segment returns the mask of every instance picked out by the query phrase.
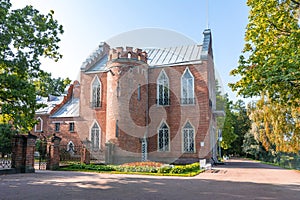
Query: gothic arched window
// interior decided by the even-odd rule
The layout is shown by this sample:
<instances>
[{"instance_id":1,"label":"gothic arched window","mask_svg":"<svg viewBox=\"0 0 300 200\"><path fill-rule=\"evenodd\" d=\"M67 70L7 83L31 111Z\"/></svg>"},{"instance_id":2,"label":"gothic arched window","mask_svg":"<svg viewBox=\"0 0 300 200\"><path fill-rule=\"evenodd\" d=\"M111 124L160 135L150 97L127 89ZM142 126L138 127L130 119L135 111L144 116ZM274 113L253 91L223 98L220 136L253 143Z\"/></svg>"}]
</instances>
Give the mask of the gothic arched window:
<instances>
[{"instance_id":1,"label":"gothic arched window","mask_svg":"<svg viewBox=\"0 0 300 200\"><path fill-rule=\"evenodd\" d=\"M195 134L193 126L189 123L191 122L187 122L183 128L182 132L183 140L183 152L186 153L194 153L195 151Z\"/></svg>"},{"instance_id":2,"label":"gothic arched window","mask_svg":"<svg viewBox=\"0 0 300 200\"><path fill-rule=\"evenodd\" d=\"M169 105L169 79L167 75L164 70L162 70L159 75L157 81L157 104L160 105Z\"/></svg>"},{"instance_id":3,"label":"gothic arched window","mask_svg":"<svg viewBox=\"0 0 300 200\"><path fill-rule=\"evenodd\" d=\"M91 142L92 150L96 151L100 149L100 129L99 125L95 122L91 129Z\"/></svg>"},{"instance_id":4,"label":"gothic arched window","mask_svg":"<svg viewBox=\"0 0 300 200\"><path fill-rule=\"evenodd\" d=\"M194 96L194 78L192 74L188 68L187 67L183 74L181 78L181 104L193 104L195 103Z\"/></svg>"},{"instance_id":5,"label":"gothic arched window","mask_svg":"<svg viewBox=\"0 0 300 200\"><path fill-rule=\"evenodd\" d=\"M101 106L101 83L98 78L99 77L96 77L93 82L92 85L92 89L91 94L92 92L92 96L91 100L92 100L91 104L92 108L97 108Z\"/></svg>"},{"instance_id":6,"label":"gothic arched window","mask_svg":"<svg viewBox=\"0 0 300 200\"><path fill-rule=\"evenodd\" d=\"M170 145L169 146L170 138L170 130L168 126L164 121L160 126L158 132L158 151L169 151Z\"/></svg>"},{"instance_id":7,"label":"gothic arched window","mask_svg":"<svg viewBox=\"0 0 300 200\"><path fill-rule=\"evenodd\" d=\"M43 120L39 117L38 116L37 121L38 121L36 125L35 126L35 132L42 132L43 130Z\"/></svg>"}]
</instances>

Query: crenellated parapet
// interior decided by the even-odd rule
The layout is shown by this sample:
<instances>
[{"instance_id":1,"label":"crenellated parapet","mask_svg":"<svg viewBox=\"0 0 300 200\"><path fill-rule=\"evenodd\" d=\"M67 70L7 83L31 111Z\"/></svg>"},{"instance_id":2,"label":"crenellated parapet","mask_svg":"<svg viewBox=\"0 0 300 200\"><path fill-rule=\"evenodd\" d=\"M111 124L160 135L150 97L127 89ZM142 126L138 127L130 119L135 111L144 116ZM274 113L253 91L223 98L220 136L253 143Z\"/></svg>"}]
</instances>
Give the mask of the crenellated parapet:
<instances>
[{"instance_id":1,"label":"crenellated parapet","mask_svg":"<svg viewBox=\"0 0 300 200\"><path fill-rule=\"evenodd\" d=\"M122 47L115 47L117 48L112 48L109 52L109 59L110 61L118 59L125 59L141 61L145 63L147 63L147 53L145 52L141 49L137 48L133 50L133 47L126 47L125 49Z\"/></svg>"}]
</instances>

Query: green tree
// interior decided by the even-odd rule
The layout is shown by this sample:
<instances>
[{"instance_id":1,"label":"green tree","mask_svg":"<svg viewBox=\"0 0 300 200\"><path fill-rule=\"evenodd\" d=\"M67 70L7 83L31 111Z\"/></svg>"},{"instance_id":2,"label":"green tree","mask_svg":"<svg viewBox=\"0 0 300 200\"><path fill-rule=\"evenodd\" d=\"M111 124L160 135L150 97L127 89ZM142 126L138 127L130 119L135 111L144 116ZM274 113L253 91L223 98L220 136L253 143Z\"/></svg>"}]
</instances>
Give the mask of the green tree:
<instances>
[{"instance_id":1,"label":"green tree","mask_svg":"<svg viewBox=\"0 0 300 200\"><path fill-rule=\"evenodd\" d=\"M244 102L242 100L238 100L237 102L233 104L233 112L235 116L234 127L234 134L237 136L235 141L231 144L232 148L229 150L230 154L233 154L244 155L244 152L242 148L243 144L244 137L247 132L249 132L249 131L251 124L250 120L248 116L247 109Z\"/></svg>"},{"instance_id":2,"label":"green tree","mask_svg":"<svg viewBox=\"0 0 300 200\"><path fill-rule=\"evenodd\" d=\"M299 107L291 107L284 106L276 102L266 99L262 98L250 107L250 118L252 121L254 126L252 131L255 133L258 140L267 151L271 151L293 153L298 153L300 150L300 126L299 111Z\"/></svg>"},{"instance_id":3,"label":"green tree","mask_svg":"<svg viewBox=\"0 0 300 200\"><path fill-rule=\"evenodd\" d=\"M39 93L34 83L40 80L39 77L43 72L40 68L40 58L43 56L56 61L63 56L58 52L59 35L63 33L63 29L53 17L53 11L45 15L42 14L31 6L27 6L21 9L12 10L10 0L0 0L0 83L0 106L1 110L0 114L6 117L11 124L13 129L15 129L22 133L26 133L27 131L31 130L35 122L34 118L35 112L40 106L36 102L36 97Z\"/></svg>"},{"instance_id":4,"label":"green tree","mask_svg":"<svg viewBox=\"0 0 300 200\"><path fill-rule=\"evenodd\" d=\"M234 132L234 126L236 121L236 117L232 111L232 103L228 98L226 94L225 101L226 99L225 110L225 114L224 125L222 129L222 136L221 147L226 151L224 152L228 153L228 150L232 147L232 143L236 140L237 136Z\"/></svg>"},{"instance_id":5,"label":"green tree","mask_svg":"<svg viewBox=\"0 0 300 200\"><path fill-rule=\"evenodd\" d=\"M49 95L59 96L63 94L65 91L66 86L70 84L71 80L69 78L63 79L59 77L60 78L52 78L50 74L42 71L39 76L39 79L35 81L34 82L35 87L36 89L37 95L41 96L46 97Z\"/></svg>"},{"instance_id":6,"label":"green tree","mask_svg":"<svg viewBox=\"0 0 300 200\"><path fill-rule=\"evenodd\" d=\"M255 138L253 133L252 133L250 129L244 136L242 148L243 152L246 156L246 157L250 157L254 159L258 159L259 157L259 149L260 151L259 143Z\"/></svg>"},{"instance_id":7,"label":"green tree","mask_svg":"<svg viewBox=\"0 0 300 200\"><path fill-rule=\"evenodd\" d=\"M300 35L299 20L300 0L247 0L247 4L250 8L249 17L249 22L247 26L245 37L245 45L243 53L240 57L238 68L231 71L231 75L240 76L240 80L230 86L241 95L245 97L250 97L264 95L271 99L283 104L295 104L299 107L300 87Z\"/></svg>"},{"instance_id":8,"label":"green tree","mask_svg":"<svg viewBox=\"0 0 300 200\"><path fill-rule=\"evenodd\" d=\"M10 154L11 152L12 147L11 140L14 134L15 134L12 128L11 124L5 123L0 123L0 151L1 157L2 157L7 154Z\"/></svg>"}]
</instances>

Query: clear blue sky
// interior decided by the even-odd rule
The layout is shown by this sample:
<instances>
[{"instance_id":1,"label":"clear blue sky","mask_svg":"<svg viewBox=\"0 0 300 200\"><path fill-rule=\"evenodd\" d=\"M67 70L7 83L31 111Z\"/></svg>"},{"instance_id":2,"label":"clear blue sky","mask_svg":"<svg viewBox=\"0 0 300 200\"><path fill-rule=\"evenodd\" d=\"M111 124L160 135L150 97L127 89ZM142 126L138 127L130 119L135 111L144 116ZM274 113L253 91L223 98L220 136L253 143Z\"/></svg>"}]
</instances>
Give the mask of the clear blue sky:
<instances>
[{"instance_id":1,"label":"clear blue sky","mask_svg":"<svg viewBox=\"0 0 300 200\"><path fill-rule=\"evenodd\" d=\"M171 30L182 34L201 44L203 39L202 31L207 28L207 10L209 10L209 28L212 30L215 67L222 80L225 92L228 93L231 99L236 100L235 94L231 92L227 85L229 82L233 82L237 79L229 76L229 72L237 66L237 62L243 48L245 28L247 24L248 8L245 1L235 0L156 0L149 1L143 0L44 0L11 0L14 8L18 8L23 7L28 4L32 5L43 13L48 13L51 9L55 12L54 16L64 27L65 33L61 36L60 51L63 55L63 59L56 63L52 61L43 61L42 68L51 73L55 77L68 77L73 80L78 78L80 67L82 63L87 57L98 45L101 41L105 41L118 34L135 29L153 27Z\"/></svg>"}]
</instances>

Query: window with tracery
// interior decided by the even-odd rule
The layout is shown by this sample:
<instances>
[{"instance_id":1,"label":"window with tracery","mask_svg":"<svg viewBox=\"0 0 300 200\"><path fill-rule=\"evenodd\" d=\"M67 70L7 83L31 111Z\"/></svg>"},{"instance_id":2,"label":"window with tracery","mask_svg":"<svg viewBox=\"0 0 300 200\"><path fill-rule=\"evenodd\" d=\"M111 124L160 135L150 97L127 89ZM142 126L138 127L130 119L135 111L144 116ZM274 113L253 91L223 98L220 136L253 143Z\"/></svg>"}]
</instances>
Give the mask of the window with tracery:
<instances>
[{"instance_id":1,"label":"window with tracery","mask_svg":"<svg viewBox=\"0 0 300 200\"><path fill-rule=\"evenodd\" d=\"M169 151L170 132L169 128L166 123L163 122L160 127L158 133L158 151Z\"/></svg>"},{"instance_id":2,"label":"window with tracery","mask_svg":"<svg viewBox=\"0 0 300 200\"><path fill-rule=\"evenodd\" d=\"M183 133L183 152L186 153L194 153L195 151L195 138L194 140L195 136L194 129L190 123L191 122L187 122L183 128L182 135Z\"/></svg>"},{"instance_id":3,"label":"window with tracery","mask_svg":"<svg viewBox=\"0 0 300 200\"><path fill-rule=\"evenodd\" d=\"M98 78L95 78L95 79L92 84L92 100L91 104L93 105L90 105L94 108L100 107L101 105L101 84Z\"/></svg>"},{"instance_id":4,"label":"window with tracery","mask_svg":"<svg viewBox=\"0 0 300 200\"><path fill-rule=\"evenodd\" d=\"M91 140L92 150L96 151L100 149L99 147L100 141L100 128L97 123L94 123L94 124L91 129Z\"/></svg>"},{"instance_id":5,"label":"window with tracery","mask_svg":"<svg viewBox=\"0 0 300 200\"><path fill-rule=\"evenodd\" d=\"M157 81L157 104L160 105L169 105L170 102L169 97L169 79L167 75L164 70L162 70L159 75Z\"/></svg>"},{"instance_id":6,"label":"window with tracery","mask_svg":"<svg viewBox=\"0 0 300 200\"><path fill-rule=\"evenodd\" d=\"M181 78L181 104L193 104L195 103L194 96L194 78L192 74L188 68L187 68Z\"/></svg>"}]
</instances>

